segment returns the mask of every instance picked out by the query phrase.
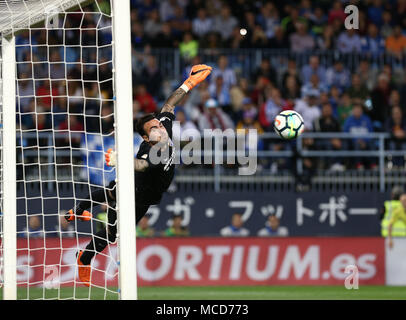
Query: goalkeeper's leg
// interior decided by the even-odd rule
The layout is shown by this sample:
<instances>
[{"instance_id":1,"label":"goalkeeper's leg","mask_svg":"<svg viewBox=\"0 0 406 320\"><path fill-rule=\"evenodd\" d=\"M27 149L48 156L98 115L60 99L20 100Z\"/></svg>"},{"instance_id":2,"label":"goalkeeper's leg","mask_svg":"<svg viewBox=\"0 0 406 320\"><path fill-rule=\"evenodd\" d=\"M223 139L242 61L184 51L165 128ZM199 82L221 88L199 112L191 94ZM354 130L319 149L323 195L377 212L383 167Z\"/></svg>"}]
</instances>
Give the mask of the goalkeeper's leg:
<instances>
[{"instance_id":1,"label":"goalkeeper's leg","mask_svg":"<svg viewBox=\"0 0 406 320\"><path fill-rule=\"evenodd\" d=\"M116 210L112 208L108 208L108 223L107 228L101 230L94 235L89 243L81 255L80 260L84 265L90 265L92 258L97 254L103 251L109 243L114 243L116 239L117 229L117 217ZM136 205L136 223L138 223L148 210L149 205Z\"/></svg>"},{"instance_id":2,"label":"goalkeeper's leg","mask_svg":"<svg viewBox=\"0 0 406 320\"><path fill-rule=\"evenodd\" d=\"M110 181L109 185L107 190L103 188L98 188L90 194L88 195L86 199L82 200L75 208L68 211L65 217L67 221L73 221L77 217L82 220L91 220L86 218L92 215L87 211L91 206L93 201L99 204L105 203L109 203L115 200L115 181Z\"/></svg>"},{"instance_id":3,"label":"goalkeeper's leg","mask_svg":"<svg viewBox=\"0 0 406 320\"><path fill-rule=\"evenodd\" d=\"M79 252L77 259L79 280L87 286L90 286L91 270L90 264L92 259L97 253L102 252L109 243L114 243L116 239L117 229L116 220L117 222L117 217L116 210L111 207L110 206L107 213L108 215L108 223L105 228L93 235L91 240L84 250Z\"/></svg>"}]
</instances>

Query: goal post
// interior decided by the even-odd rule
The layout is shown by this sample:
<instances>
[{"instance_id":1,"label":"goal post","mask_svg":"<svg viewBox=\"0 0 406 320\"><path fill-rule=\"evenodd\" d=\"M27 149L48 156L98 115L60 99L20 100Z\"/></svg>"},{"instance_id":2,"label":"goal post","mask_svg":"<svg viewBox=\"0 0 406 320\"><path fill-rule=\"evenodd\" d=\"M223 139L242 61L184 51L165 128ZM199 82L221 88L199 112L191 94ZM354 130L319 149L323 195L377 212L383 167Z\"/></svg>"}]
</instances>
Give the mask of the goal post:
<instances>
[{"instance_id":1,"label":"goal post","mask_svg":"<svg viewBox=\"0 0 406 320\"><path fill-rule=\"evenodd\" d=\"M24 288L23 299L95 299L110 298L115 291L120 299L137 299L135 195L134 174L134 150L132 95L130 0L5 0L0 3L0 49L1 162L1 214L3 218L1 232L0 283L3 287L3 299L17 299L17 288ZM105 215L111 208L117 211L117 239L115 243L108 243L106 250L93 259L91 288L87 289L77 280L76 251L82 249L99 227L107 228L112 225ZM91 203L92 222L73 221L68 227L63 217L64 212L75 206L96 188L106 191L110 180L116 180L116 202L100 209L101 203ZM105 167L104 154L111 146L117 150L117 166L113 168ZM98 290L99 294L94 297L91 290ZM117 281L117 290L113 281Z\"/></svg>"},{"instance_id":2,"label":"goal post","mask_svg":"<svg viewBox=\"0 0 406 320\"><path fill-rule=\"evenodd\" d=\"M2 52L2 126L2 161L3 176L2 191L3 203L2 207L3 213L3 273L4 289L3 294L5 300L13 300L17 299L17 241L16 212L17 208L16 203L16 121L15 112L16 98L15 94L16 90L15 81L16 83L15 48L15 40L14 36L1 38Z\"/></svg>"},{"instance_id":3,"label":"goal post","mask_svg":"<svg viewBox=\"0 0 406 320\"><path fill-rule=\"evenodd\" d=\"M132 110L132 89L131 54L131 38L130 5L129 1L121 1L114 0L113 5L114 60L121 62L115 64L116 110L116 136L117 160L117 177L121 187L117 189L118 220L120 247L119 253L120 257L120 279L121 297L126 300L137 299L136 249L136 233L135 204L134 197L135 193L134 178L134 156Z\"/></svg>"}]
</instances>

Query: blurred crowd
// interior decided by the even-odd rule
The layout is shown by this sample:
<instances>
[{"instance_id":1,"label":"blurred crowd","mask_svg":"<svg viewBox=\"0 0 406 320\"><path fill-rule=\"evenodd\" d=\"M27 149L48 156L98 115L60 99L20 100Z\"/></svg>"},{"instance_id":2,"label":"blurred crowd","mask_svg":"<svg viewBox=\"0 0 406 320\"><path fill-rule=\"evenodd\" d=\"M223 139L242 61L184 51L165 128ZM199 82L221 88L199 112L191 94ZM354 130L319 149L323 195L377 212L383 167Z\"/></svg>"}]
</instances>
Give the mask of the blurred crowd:
<instances>
[{"instance_id":1,"label":"blurred crowd","mask_svg":"<svg viewBox=\"0 0 406 320\"><path fill-rule=\"evenodd\" d=\"M294 109L303 116L306 130L320 132L348 132L362 134L373 132L387 132L393 135L386 148L399 149L405 148L406 128L405 115L406 109L406 76L404 69L406 58L406 1L291 1L280 3L273 1L192 1L172 0L156 2L149 0L133 0L132 4L133 34L134 60L133 69L135 114L157 111L161 100L169 94L167 79L159 67L159 55L154 55L154 48L178 48L184 63L183 80L187 77L191 65L204 62L200 53L209 50L216 53L216 48L231 48L230 54L218 52L212 74L207 82L203 83L186 98L176 110L181 129L194 129L198 132L207 129L241 129L255 128L260 133L273 131L273 118L282 110ZM233 53L245 48L281 49L288 53L284 60L272 58L272 54L263 58L250 73L241 73L234 63ZM305 138L304 147L309 149L328 150L363 150L378 149L377 140L366 138L354 140L335 139L320 141ZM319 167L340 170L347 168L377 168L374 159L353 158L344 160L330 159L303 159L304 170L310 174ZM359 10L359 29L345 29L344 21L347 16L344 12L346 4L356 4ZM260 141L259 149L279 149L294 148L290 144ZM333 52L333 59L327 62L322 58L324 52ZM277 167L290 167L290 162L281 158ZM395 167L405 165L403 159L397 158L393 160ZM355 56L359 59L352 65L348 62Z\"/></svg>"},{"instance_id":2,"label":"blurred crowd","mask_svg":"<svg viewBox=\"0 0 406 320\"><path fill-rule=\"evenodd\" d=\"M145 113L158 111L166 97L186 78L192 65L202 62L201 50L231 49L236 51L250 48L287 50L283 62L264 55L249 73L239 72L228 54L214 54L215 60L210 78L189 94L175 110L180 131L188 129L197 134L205 129L257 129L259 133L272 132L274 116L283 110L294 109L304 117L306 131L367 133L372 132L389 132L392 136L388 148L399 149L405 148L406 128L406 76L404 69L406 62L406 0L328 1L261 1L239 0L232 1L210 0L131 0L133 64L133 101L134 119ZM20 33L17 38L19 123L22 129L30 129L110 133L113 129L113 98L111 65L111 21L108 1L98 0L89 11L101 14L69 14L69 18L60 22L62 29ZM304 147L310 149L335 150L369 150L377 147L376 140L365 138L350 140L333 139L329 140L304 139ZM303 158L303 166L310 174L319 167L341 170L345 168L376 168L374 159L353 158L349 160L326 159L319 161ZM160 47L179 51L181 59L180 68L183 79L167 79L157 51ZM355 4L359 10L359 29L344 29L346 15L344 9L347 4ZM261 140L257 148L278 150L294 148L293 144ZM289 167L291 160L279 159L276 168ZM326 51L335 53L328 63L321 58ZM351 56L361 57L356 65L348 65ZM81 140L58 142L78 146ZM395 159L394 165L404 166L403 159ZM26 146L39 143L36 139L28 140ZM298 57L305 56L305 61L299 63Z\"/></svg>"}]
</instances>

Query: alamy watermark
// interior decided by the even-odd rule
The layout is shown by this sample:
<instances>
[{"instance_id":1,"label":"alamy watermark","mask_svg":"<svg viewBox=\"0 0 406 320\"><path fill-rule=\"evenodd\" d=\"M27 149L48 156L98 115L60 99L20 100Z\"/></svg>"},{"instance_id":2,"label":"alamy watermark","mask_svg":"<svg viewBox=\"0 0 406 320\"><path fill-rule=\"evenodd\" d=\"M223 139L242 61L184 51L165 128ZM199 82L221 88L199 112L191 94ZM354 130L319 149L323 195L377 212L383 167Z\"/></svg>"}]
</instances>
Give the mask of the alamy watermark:
<instances>
[{"instance_id":1,"label":"alamy watermark","mask_svg":"<svg viewBox=\"0 0 406 320\"><path fill-rule=\"evenodd\" d=\"M180 126L174 126L174 136L181 138L172 140L168 139L164 139L153 146L149 153L149 159L152 164L157 164L161 163L167 166L174 164L183 164L187 165L194 164L206 164L204 165L218 164L239 165L238 172L239 175L251 175L255 174L257 167L257 156L258 134L256 129L239 129L235 130L231 129L222 130L218 129L204 129L203 133L199 133L194 129L188 129L180 131ZM171 146L174 148L167 148ZM181 152L174 152L176 150ZM161 137L166 135L162 134Z\"/></svg>"},{"instance_id":2,"label":"alamy watermark","mask_svg":"<svg viewBox=\"0 0 406 320\"><path fill-rule=\"evenodd\" d=\"M355 265L347 265L345 269L345 273L350 275L348 275L345 279L345 283L344 281L345 288L349 290L354 289L358 289L359 287L359 274L358 267Z\"/></svg>"},{"instance_id":3,"label":"alamy watermark","mask_svg":"<svg viewBox=\"0 0 406 320\"><path fill-rule=\"evenodd\" d=\"M357 6L353 5L347 5L345 8L344 12L348 15L347 16L344 22L344 25L346 29L359 29L359 11Z\"/></svg>"}]
</instances>

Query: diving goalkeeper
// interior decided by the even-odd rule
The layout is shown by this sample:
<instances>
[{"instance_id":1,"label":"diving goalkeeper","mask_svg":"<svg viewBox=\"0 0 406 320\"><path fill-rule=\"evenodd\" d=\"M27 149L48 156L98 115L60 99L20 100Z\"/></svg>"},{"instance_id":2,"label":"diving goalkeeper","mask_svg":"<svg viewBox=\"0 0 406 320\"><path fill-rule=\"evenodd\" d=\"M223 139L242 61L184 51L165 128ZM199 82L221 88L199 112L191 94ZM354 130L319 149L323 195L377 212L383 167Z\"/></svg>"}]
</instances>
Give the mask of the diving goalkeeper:
<instances>
[{"instance_id":1,"label":"diving goalkeeper","mask_svg":"<svg viewBox=\"0 0 406 320\"><path fill-rule=\"evenodd\" d=\"M176 90L171 94L158 114L148 114L138 119L135 125L135 130L144 139L134 160L135 178L136 218L137 223L146 213L149 207L160 203L163 193L167 191L174 177L174 159L175 155L172 140L172 122L175 118L174 113L175 105L180 102L188 92L205 79L211 73L212 67L202 64L193 66L188 79ZM105 203L109 203L107 228L104 228L95 234L84 250L79 252L77 257L79 280L90 287L91 263L93 257L104 250L108 244L115 242L117 230L116 220L117 216L115 208L116 194L115 181L111 181L107 189L101 188L93 192L73 209L69 210L65 217L69 221L77 220L87 221L91 220L92 215L88 210L94 201L98 205ZM107 165L115 167L116 157L115 152L110 148L105 156ZM157 163L152 157L161 155L162 160Z\"/></svg>"}]
</instances>

